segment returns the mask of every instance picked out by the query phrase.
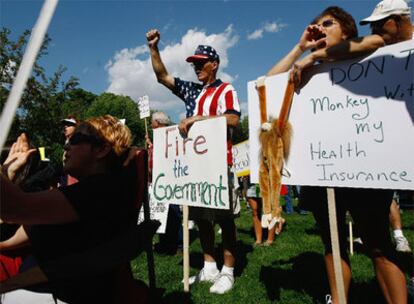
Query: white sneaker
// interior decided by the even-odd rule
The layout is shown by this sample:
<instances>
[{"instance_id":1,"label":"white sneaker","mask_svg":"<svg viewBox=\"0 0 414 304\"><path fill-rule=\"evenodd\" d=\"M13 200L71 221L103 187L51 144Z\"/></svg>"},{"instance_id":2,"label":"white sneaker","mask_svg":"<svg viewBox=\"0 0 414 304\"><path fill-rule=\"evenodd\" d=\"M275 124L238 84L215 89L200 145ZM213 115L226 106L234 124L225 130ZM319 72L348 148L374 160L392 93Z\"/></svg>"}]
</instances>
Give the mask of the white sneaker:
<instances>
[{"instance_id":1,"label":"white sneaker","mask_svg":"<svg viewBox=\"0 0 414 304\"><path fill-rule=\"evenodd\" d=\"M396 246L396 250L400 252L411 252L411 249L407 240L404 236L400 236L402 237L397 237L395 238Z\"/></svg>"},{"instance_id":2,"label":"white sneaker","mask_svg":"<svg viewBox=\"0 0 414 304\"><path fill-rule=\"evenodd\" d=\"M207 272L203 267L198 274L189 278L189 283L190 285L195 283L204 282L213 282L213 283L217 280L220 275L220 274L219 270L215 270L217 271L212 273Z\"/></svg>"},{"instance_id":3,"label":"white sneaker","mask_svg":"<svg viewBox=\"0 0 414 304\"><path fill-rule=\"evenodd\" d=\"M191 230L195 228L195 224L194 221L190 220L188 222L188 229Z\"/></svg>"},{"instance_id":4,"label":"white sneaker","mask_svg":"<svg viewBox=\"0 0 414 304\"><path fill-rule=\"evenodd\" d=\"M330 294L327 294L325 297L326 304L332 304L333 302L332 303L332 298Z\"/></svg>"},{"instance_id":5,"label":"white sneaker","mask_svg":"<svg viewBox=\"0 0 414 304\"><path fill-rule=\"evenodd\" d=\"M215 282L210 288L210 292L213 293L219 294L223 294L231 290L234 284L234 276L226 273L220 273L219 276Z\"/></svg>"}]
</instances>

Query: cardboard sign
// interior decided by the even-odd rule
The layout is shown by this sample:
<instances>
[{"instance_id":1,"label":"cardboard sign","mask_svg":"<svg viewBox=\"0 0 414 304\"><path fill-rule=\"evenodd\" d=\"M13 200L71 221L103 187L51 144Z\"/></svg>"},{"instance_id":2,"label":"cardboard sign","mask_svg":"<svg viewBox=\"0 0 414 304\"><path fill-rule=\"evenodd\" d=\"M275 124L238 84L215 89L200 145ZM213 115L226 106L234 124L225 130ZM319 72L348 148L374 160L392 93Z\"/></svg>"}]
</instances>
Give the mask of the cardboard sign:
<instances>
[{"instance_id":1,"label":"cardboard sign","mask_svg":"<svg viewBox=\"0 0 414 304\"><path fill-rule=\"evenodd\" d=\"M293 138L290 156L286 165L291 177L284 177L283 183L294 185L336 186L351 187L398 189L414 189L414 41L412 40L379 49L365 58L315 66L303 75L305 84L294 97L289 120L293 127ZM259 100L254 82L248 82L248 93L251 182L258 182L259 152L258 132L260 124ZM267 109L270 115L274 117L278 115L287 82L287 73L266 78Z\"/></svg>"},{"instance_id":2,"label":"cardboard sign","mask_svg":"<svg viewBox=\"0 0 414 304\"><path fill-rule=\"evenodd\" d=\"M151 220L157 220L162 224L158 227L157 232L159 234L164 234L166 230L168 216L169 204L160 203L155 201L152 197L152 195L149 195L149 199L150 217ZM144 209L142 205L138 218L138 222L137 223L139 224L144 221ZM149 189L149 193L151 193L151 189L152 187L150 185Z\"/></svg>"},{"instance_id":3,"label":"cardboard sign","mask_svg":"<svg viewBox=\"0 0 414 304\"><path fill-rule=\"evenodd\" d=\"M229 195L227 169L226 119L223 117L194 122L186 139L179 134L178 126L173 126L154 129L153 177L152 197L156 202L166 204L170 202L175 204L218 209L229 209Z\"/></svg>"},{"instance_id":4,"label":"cardboard sign","mask_svg":"<svg viewBox=\"0 0 414 304\"><path fill-rule=\"evenodd\" d=\"M247 140L235 145L233 145L232 149L233 159L233 163L234 171L237 177L239 177L246 176L250 174L249 159L249 141Z\"/></svg>"},{"instance_id":5,"label":"cardboard sign","mask_svg":"<svg viewBox=\"0 0 414 304\"><path fill-rule=\"evenodd\" d=\"M146 94L138 99L138 104L140 115L140 119L150 117L150 113L149 98Z\"/></svg>"}]
</instances>

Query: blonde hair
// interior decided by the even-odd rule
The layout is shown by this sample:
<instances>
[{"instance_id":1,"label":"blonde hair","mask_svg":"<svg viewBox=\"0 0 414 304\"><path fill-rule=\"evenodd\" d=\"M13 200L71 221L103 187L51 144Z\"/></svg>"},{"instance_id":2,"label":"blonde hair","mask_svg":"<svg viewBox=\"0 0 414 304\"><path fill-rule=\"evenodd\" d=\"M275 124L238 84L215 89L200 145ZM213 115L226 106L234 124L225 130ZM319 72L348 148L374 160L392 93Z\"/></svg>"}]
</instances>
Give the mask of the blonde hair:
<instances>
[{"instance_id":1,"label":"blonde hair","mask_svg":"<svg viewBox=\"0 0 414 304\"><path fill-rule=\"evenodd\" d=\"M123 124L116 118L110 115L99 116L101 117L90 118L85 121L81 123L78 129L86 129L91 135L95 135L99 138L103 140L110 145L115 153L119 158L123 153L129 149L132 143L132 139L131 132L128 127Z\"/></svg>"}]
</instances>

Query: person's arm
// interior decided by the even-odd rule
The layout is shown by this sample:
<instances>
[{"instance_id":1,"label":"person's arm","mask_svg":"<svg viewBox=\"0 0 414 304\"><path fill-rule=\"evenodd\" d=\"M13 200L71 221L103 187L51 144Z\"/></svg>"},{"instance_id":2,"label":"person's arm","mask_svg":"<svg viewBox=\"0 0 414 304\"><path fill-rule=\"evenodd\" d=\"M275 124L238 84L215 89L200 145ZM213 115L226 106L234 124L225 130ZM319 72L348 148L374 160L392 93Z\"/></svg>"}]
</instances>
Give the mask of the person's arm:
<instances>
[{"instance_id":1,"label":"person's arm","mask_svg":"<svg viewBox=\"0 0 414 304\"><path fill-rule=\"evenodd\" d=\"M157 81L165 86L171 90L173 90L175 85L175 81L174 77L169 74L161 58L158 48L158 43L160 39L160 33L157 29L153 29L148 31L146 35L150 52L151 60L153 68L157 78Z\"/></svg>"},{"instance_id":2,"label":"person's arm","mask_svg":"<svg viewBox=\"0 0 414 304\"><path fill-rule=\"evenodd\" d=\"M239 121L239 116L236 114L222 114L224 115L212 116L204 116L198 115L186 118L180 121L179 126L178 126L180 134L185 137L187 136L190 129L193 124L198 121L220 117L224 117L226 118L226 122L228 127L235 127L238 125Z\"/></svg>"},{"instance_id":3,"label":"person's arm","mask_svg":"<svg viewBox=\"0 0 414 304\"><path fill-rule=\"evenodd\" d=\"M295 63L290 76L297 86L300 84L302 71L307 68L313 65L318 61L339 60L351 59L357 57L371 53L385 45L385 43L382 37L378 35L371 35L360 38L357 38L345 41L331 47L317 50L306 56Z\"/></svg>"},{"instance_id":4,"label":"person's arm","mask_svg":"<svg viewBox=\"0 0 414 304\"><path fill-rule=\"evenodd\" d=\"M5 281L0 284L0 294L1 294L18 289L27 288L25 287L33 286L36 284L45 283L49 281L45 274L40 268L39 266L34 266L25 271L14 276Z\"/></svg>"},{"instance_id":5,"label":"person's arm","mask_svg":"<svg viewBox=\"0 0 414 304\"><path fill-rule=\"evenodd\" d=\"M21 248L26 246L30 244L30 242L25 230L23 226L20 226L12 237L2 242L0 242L0 251L7 250L12 250Z\"/></svg>"},{"instance_id":6,"label":"person's arm","mask_svg":"<svg viewBox=\"0 0 414 304\"><path fill-rule=\"evenodd\" d=\"M325 43L326 38L322 36L318 26L316 25L309 25L304 31L299 41L287 55L283 58L268 71L267 76L270 76L282 73L288 71L292 66L302 55L306 51L310 49L315 48L321 44Z\"/></svg>"},{"instance_id":7,"label":"person's arm","mask_svg":"<svg viewBox=\"0 0 414 304\"><path fill-rule=\"evenodd\" d=\"M361 38L357 38L345 41L331 47L325 49L317 50L308 56L311 56L314 62L318 61L335 60L341 60L350 59L371 53L381 47L385 46L385 42L381 36L377 35L369 35Z\"/></svg>"},{"instance_id":8,"label":"person's arm","mask_svg":"<svg viewBox=\"0 0 414 304\"><path fill-rule=\"evenodd\" d=\"M54 189L53 190L30 193L23 192L20 188L13 184L2 174L0 174L0 213L2 221L8 223L14 223L31 225L36 224L56 224L73 222L79 219L78 215L73 207L61 191Z\"/></svg>"}]
</instances>

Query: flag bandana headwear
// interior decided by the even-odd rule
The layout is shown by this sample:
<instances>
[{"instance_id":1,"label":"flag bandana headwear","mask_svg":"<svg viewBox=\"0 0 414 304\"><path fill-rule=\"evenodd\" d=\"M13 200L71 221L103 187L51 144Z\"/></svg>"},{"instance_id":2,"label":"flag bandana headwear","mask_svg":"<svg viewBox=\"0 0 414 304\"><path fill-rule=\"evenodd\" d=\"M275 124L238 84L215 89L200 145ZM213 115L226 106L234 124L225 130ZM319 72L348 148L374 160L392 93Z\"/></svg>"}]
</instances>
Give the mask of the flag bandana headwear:
<instances>
[{"instance_id":1,"label":"flag bandana headwear","mask_svg":"<svg viewBox=\"0 0 414 304\"><path fill-rule=\"evenodd\" d=\"M194 55L187 58L186 60L187 62L191 62L207 60L215 61L219 61L219 56L214 48L210 46L206 45L199 45L195 51Z\"/></svg>"},{"instance_id":2,"label":"flag bandana headwear","mask_svg":"<svg viewBox=\"0 0 414 304\"><path fill-rule=\"evenodd\" d=\"M363 25L369 23L378 21L388 17L392 15L403 15L410 14L410 8L405 0L384 0L377 4L374 10L370 16L360 21L360 25Z\"/></svg>"}]
</instances>

